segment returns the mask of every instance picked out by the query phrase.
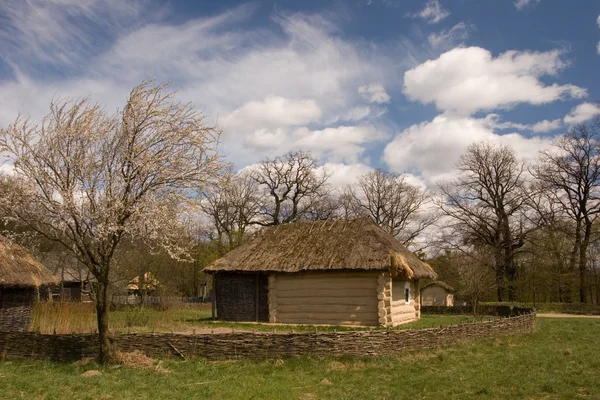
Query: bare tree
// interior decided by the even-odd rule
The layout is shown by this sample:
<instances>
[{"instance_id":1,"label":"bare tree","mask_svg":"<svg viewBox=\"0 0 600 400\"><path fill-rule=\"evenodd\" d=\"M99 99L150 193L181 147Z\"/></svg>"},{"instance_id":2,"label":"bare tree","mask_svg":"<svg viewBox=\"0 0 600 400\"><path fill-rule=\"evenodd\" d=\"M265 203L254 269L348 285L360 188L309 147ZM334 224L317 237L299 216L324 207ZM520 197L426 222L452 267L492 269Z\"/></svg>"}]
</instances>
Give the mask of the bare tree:
<instances>
[{"instance_id":1,"label":"bare tree","mask_svg":"<svg viewBox=\"0 0 600 400\"><path fill-rule=\"evenodd\" d=\"M403 176L376 169L361 176L358 180L357 184L346 189L345 196L350 202L346 213L357 216L368 216L378 225L401 240L406 246L414 244L416 238L427 228L434 224L438 217L437 213L432 210L425 210L431 202L431 196L428 191L418 186L409 184Z\"/></svg>"},{"instance_id":2,"label":"bare tree","mask_svg":"<svg viewBox=\"0 0 600 400\"><path fill-rule=\"evenodd\" d=\"M201 203L201 208L210 218L216 233L216 239L221 255L241 244L245 236L247 228L257 221L259 214L261 200L256 182L246 173L235 175L230 173L224 175L213 188L208 191L207 196Z\"/></svg>"},{"instance_id":3,"label":"bare tree","mask_svg":"<svg viewBox=\"0 0 600 400\"><path fill-rule=\"evenodd\" d=\"M600 213L600 117L588 125L580 125L573 128L566 134L555 141L554 148L541 153L540 163L533 171L535 176L550 194L553 202L574 222L574 241L569 260L570 268L579 270L579 297L581 302L587 302L587 284L586 280L588 259L588 252L593 233L593 226Z\"/></svg>"},{"instance_id":4,"label":"bare tree","mask_svg":"<svg viewBox=\"0 0 600 400\"><path fill-rule=\"evenodd\" d=\"M177 231L179 212L188 206L199 190L218 175L223 167L217 151L220 130L205 123L204 117L188 104L177 103L172 92L166 92L166 87L144 82L132 90L123 110L112 116L86 98L75 102L52 103L49 112L40 125L34 125L26 118L20 117L0 134L0 148L13 163L16 174L22 183L25 195L8 197L7 202L11 219L20 221L47 238L60 243L88 268L96 279L95 298L100 346L100 361L108 362L114 359L114 348L110 341L108 328L109 276L114 256L124 238L142 238L150 242L160 242L174 257L185 254L173 236Z\"/></svg>"},{"instance_id":5,"label":"bare tree","mask_svg":"<svg viewBox=\"0 0 600 400\"><path fill-rule=\"evenodd\" d=\"M327 183L329 176L326 171L317 172L318 162L309 152L301 151L287 153L283 156L265 160L258 164L257 168L251 172L251 176L258 186L262 197L262 203L259 213L261 217L253 223L260 225L267 226L293 222L306 217L320 202L328 193L329 189Z\"/></svg>"},{"instance_id":6,"label":"bare tree","mask_svg":"<svg viewBox=\"0 0 600 400\"><path fill-rule=\"evenodd\" d=\"M517 160L513 150L504 146L496 146L486 143L476 143L469 146L457 165L460 175L457 179L439 185L444 198L440 202L441 209L450 220L449 227L452 231L451 236L470 246L485 246L493 250L494 258L493 268L495 272L498 301L504 301L505 281L508 280L508 298L513 301L516 296L516 271L515 256L518 249L523 246L527 231L524 227L524 218L522 214L527 199L523 175L525 168L523 163Z\"/></svg>"}]
</instances>

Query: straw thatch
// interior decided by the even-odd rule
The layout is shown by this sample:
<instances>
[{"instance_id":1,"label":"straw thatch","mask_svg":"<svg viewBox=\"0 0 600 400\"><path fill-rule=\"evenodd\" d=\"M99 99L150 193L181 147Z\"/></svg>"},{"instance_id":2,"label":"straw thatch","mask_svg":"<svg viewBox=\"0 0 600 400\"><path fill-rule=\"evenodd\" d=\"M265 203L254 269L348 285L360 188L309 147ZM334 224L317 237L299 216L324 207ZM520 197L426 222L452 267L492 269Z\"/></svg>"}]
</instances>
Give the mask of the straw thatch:
<instances>
[{"instance_id":1,"label":"straw thatch","mask_svg":"<svg viewBox=\"0 0 600 400\"><path fill-rule=\"evenodd\" d=\"M44 266L31 254L18 245L0 235L0 286L21 287L38 287L44 285L56 284L57 281L53 274Z\"/></svg>"},{"instance_id":2,"label":"straw thatch","mask_svg":"<svg viewBox=\"0 0 600 400\"><path fill-rule=\"evenodd\" d=\"M449 285L442 281L434 281L429 283L428 283L421 288L421 292L425 289L429 287L437 286L445 290L450 293L454 293L455 289Z\"/></svg>"},{"instance_id":3,"label":"straw thatch","mask_svg":"<svg viewBox=\"0 0 600 400\"><path fill-rule=\"evenodd\" d=\"M140 277L136 276L128 282L127 289L133 291L142 290L151 291L156 290L159 285L159 281L149 272L143 273L143 281L140 286Z\"/></svg>"},{"instance_id":4,"label":"straw thatch","mask_svg":"<svg viewBox=\"0 0 600 400\"><path fill-rule=\"evenodd\" d=\"M207 267L205 271L211 273L222 271L253 272L286 272L344 270L391 271L393 275L401 274L411 279L436 278L437 276L430 266L420 260L394 237L368 219L359 219L350 221L332 221L300 222L279 225L261 230L250 240Z\"/></svg>"}]
</instances>

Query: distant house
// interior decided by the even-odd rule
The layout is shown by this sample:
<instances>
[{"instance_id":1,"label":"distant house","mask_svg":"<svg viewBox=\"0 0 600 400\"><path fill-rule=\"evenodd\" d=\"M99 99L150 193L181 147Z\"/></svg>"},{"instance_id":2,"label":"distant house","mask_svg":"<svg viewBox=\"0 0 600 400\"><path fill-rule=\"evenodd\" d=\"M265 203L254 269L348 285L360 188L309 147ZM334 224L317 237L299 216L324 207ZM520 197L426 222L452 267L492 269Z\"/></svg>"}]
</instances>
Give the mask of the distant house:
<instances>
[{"instance_id":1,"label":"distant house","mask_svg":"<svg viewBox=\"0 0 600 400\"><path fill-rule=\"evenodd\" d=\"M419 279L435 279L436 275L430 266L420 260L394 237L366 218L350 221L333 221L299 222L271 227L261 230L250 240L207 267L204 271L214 276L214 298L218 319L234 321L262 321L271 323L393 326L418 319L420 315L419 294Z\"/></svg>"},{"instance_id":2,"label":"distant house","mask_svg":"<svg viewBox=\"0 0 600 400\"><path fill-rule=\"evenodd\" d=\"M67 252L54 250L54 251L39 252L40 260L54 275L58 281L57 285L51 288L50 294L53 301L84 302L93 302L91 295L92 291L91 282L94 282L94 278L86 267L79 262L73 255Z\"/></svg>"},{"instance_id":3,"label":"distant house","mask_svg":"<svg viewBox=\"0 0 600 400\"><path fill-rule=\"evenodd\" d=\"M157 289L159 285L159 281L149 272L145 272L145 273L141 275L141 283L140 280L140 276L136 276L130 280L127 286L128 295L139 296L152 295Z\"/></svg>"},{"instance_id":4,"label":"distant house","mask_svg":"<svg viewBox=\"0 0 600 400\"><path fill-rule=\"evenodd\" d=\"M21 247L4 237L0 236L0 331L18 331L28 329L33 301L39 294L40 288L57 284L57 280L50 271L29 253Z\"/></svg>"},{"instance_id":5,"label":"distant house","mask_svg":"<svg viewBox=\"0 0 600 400\"><path fill-rule=\"evenodd\" d=\"M454 294L455 290L450 286L443 282L439 281L434 281L424 285L421 291L421 304L424 306L446 306L450 307L454 305Z\"/></svg>"}]
</instances>

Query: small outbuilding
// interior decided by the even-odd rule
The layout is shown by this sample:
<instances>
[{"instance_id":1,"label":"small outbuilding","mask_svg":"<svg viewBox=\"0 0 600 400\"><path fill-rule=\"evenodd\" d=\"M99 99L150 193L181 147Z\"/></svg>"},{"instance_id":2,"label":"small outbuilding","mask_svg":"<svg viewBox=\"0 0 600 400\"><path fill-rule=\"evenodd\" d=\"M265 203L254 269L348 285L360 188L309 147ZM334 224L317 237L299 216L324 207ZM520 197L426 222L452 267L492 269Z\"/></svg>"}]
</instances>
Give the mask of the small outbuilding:
<instances>
[{"instance_id":1,"label":"small outbuilding","mask_svg":"<svg viewBox=\"0 0 600 400\"><path fill-rule=\"evenodd\" d=\"M57 281L53 274L32 255L21 247L4 237L0 236L0 331L18 331L28 329L33 301L39 293L39 288L56 284Z\"/></svg>"},{"instance_id":2,"label":"small outbuilding","mask_svg":"<svg viewBox=\"0 0 600 400\"><path fill-rule=\"evenodd\" d=\"M421 290L421 304L424 306L446 306L450 307L454 306L454 294L455 290L447 284L441 281L433 281L423 286Z\"/></svg>"},{"instance_id":3,"label":"small outbuilding","mask_svg":"<svg viewBox=\"0 0 600 400\"><path fill-rule=\"evenodd\" d=\"M259 231L250 240L207 267L204 271L213 275L214 300L217 319L233 321L259 321L272 323L391 326L416 320L420 317L419 284L420 279L435 279L436 275L430 266L419 259L393 236L366 218L349 221L333 221L299 222L274 226Z\"/></svg>"}]
</instances>

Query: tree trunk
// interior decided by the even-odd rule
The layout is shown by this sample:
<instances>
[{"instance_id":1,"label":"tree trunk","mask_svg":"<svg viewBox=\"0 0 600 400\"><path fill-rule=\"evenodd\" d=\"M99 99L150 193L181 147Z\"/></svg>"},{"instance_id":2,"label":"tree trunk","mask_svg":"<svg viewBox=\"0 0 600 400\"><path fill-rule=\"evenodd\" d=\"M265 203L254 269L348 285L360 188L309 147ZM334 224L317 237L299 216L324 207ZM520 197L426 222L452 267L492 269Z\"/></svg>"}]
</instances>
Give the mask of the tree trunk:
<instances>
[{"instance_id":1,"label":"tree trunk","mask_svg":"<svg viewBox=\"0 0 600 400\"><path fill-rule=\"evenodd\" d=\"M587 266L588 256L587 254L590 241L591 233L592 229L592 225L591 221L585 221L585 229L584 236L579 249L579 284L580 303L587 303Z\"/></svg>"},{"instance_id":2,"label":"tree trunk","mask_svg":"<svg viewBox=\"0 0 600 400\"><path fill-rule=\"evenodd\" d=\"M504 300L505 284L505 274L503 258L501 254L501 250L497 249L496 248L494 260L495 276L495 281L497 292L498 302L502 302Z\"/></svg>"},{"instance_id":3,"label":"tree trunk","mask_svg":"<svg viewBox=\"0 0 600 400\"><path fill-rule=\"evenodd\" d=\"M98 359L99 363L106 364L116 362L116 349L112 342L112 338L110 336L108 318L109 303L108 298L108 279L99 279L97 285L96 306L100 351Z\"/></svg>"}]
</instances>

